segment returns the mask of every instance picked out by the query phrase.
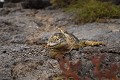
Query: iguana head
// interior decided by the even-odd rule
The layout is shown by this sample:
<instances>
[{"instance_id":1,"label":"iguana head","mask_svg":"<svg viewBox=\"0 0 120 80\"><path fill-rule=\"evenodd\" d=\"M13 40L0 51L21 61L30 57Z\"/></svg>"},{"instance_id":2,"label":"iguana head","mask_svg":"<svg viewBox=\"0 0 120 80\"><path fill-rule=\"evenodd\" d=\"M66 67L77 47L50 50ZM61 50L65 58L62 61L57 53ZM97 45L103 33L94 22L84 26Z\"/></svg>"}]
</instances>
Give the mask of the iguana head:
<instances>
[{"instance_id":1,"label":"iguana head","mask_svg":"<svg viewBox=\"0 0 120 80\"><path fill-rule=\"evenodd\" d=\"M47 45L50 47L54 47L54 48L59 46L61 44L66 42L65 37L62 33L56 33L52 35L49 39Z\"/></svg>"}]
</instances>

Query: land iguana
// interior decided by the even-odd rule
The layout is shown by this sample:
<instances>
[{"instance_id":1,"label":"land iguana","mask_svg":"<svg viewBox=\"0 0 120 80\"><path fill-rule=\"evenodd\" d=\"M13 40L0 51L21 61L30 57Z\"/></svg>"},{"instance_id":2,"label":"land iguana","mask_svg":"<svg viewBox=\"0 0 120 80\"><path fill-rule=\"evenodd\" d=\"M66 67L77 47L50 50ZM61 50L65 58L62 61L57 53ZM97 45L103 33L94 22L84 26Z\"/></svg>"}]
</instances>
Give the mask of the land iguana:
<instances>
[{"instance_id":1,"label":"land iguana","mask_svg":"<svg viewBox=\"0 0 120 80\"><path fill-rule=\"evenodd\" d=\"M70 33L67 31L60 28L57 29L61 32L57 33L54 33L48 40L47 45L50 51L49 52L51 57L53 58L57 57L55 56L59 54L62 55L66 54L64 53L68 53L72 50L75 49L79 49L81 47L91 46L95 46L104 45L104 43L103 42L91 41L79 41L79 39L71 33Z\"/></svg>"}]
</instances>

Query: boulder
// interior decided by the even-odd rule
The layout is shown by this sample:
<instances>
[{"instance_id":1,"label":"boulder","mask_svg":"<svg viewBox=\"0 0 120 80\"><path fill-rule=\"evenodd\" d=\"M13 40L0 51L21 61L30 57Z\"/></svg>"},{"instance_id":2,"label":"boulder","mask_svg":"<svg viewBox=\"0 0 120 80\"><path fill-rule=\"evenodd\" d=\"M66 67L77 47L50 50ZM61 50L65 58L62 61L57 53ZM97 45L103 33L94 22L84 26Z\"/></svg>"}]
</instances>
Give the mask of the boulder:
<instances>
[{"instance_id":1,"label":"boulder","mask_svg":"<svg viewBox=\"0 0 120 80\"><path fill-rule=\"evenodd\" d=\"M27 8L28 10L28 8L31 9L40 9L50 6L50 4L49 0L5 0L4 5L4 7L12 8L17 7Z\"/></svg>"},{"instance_id":2,"label":"boulder","mask_svg":"<svg viewBox=\"0 0 120 80\"><path fill-rule=\"evenodd\" d=\"M114 4L119 5L120 4L120 0L98 0L104 2L112 1Z\"/></svg>"},{"instance_id":3,"label":"boulder","mask_svg":"<svg viewBox=\"0 0 120 80\"><path fill-rule=\"evenodd\" d=\"M3 2L0 2L0 8L4 7L3 6Z\"/></svg>"},{"instance_id":4,"label":"boulder","mask_svg":"<svg viewBox=\"0 0 120 80\"><path fill-rule=\"evenodd\" d=\"M5 3L12 2L12 3L16 3L24 1L25 0L5 0Z\"/></svg>"},{"instance_id":5,"label":"boulder","mask_svg":"<svg viewBox=\"0 0 120 80\"><path fill-rule=\"evenodd\" d=\"M120 0L113 0L111 1L117 5L119 5L120 4Z\"/></svg>"}]
</instances>

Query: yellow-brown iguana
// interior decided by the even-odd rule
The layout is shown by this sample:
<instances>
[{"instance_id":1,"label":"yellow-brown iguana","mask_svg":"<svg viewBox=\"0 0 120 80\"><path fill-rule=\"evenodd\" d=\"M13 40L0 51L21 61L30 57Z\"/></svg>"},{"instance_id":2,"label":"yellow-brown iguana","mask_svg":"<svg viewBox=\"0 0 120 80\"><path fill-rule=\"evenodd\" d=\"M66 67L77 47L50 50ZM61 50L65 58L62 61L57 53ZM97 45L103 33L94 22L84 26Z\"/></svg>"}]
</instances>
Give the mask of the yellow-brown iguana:
<instances>
[{"instance_id":1,"label":"yellow-brown iguana","mask_svg":"<svg viewBox=\"0 0 120 80\"><path fill-rule=\"evenodd\" d=\"M51 52L49 52L51 57L54 58L56 58L54 57L58 54L60 54L64 55L64 54L69 52L73 49L79 49L80 47L93 46L104 45L104 43L103 42L89 41L79 41L78 38L73 35L73 34L66 31L60 28L57 29L61 31L58 33L54 33L49 39L47 45L50 51Z\"/></svg>"}]
</instances>

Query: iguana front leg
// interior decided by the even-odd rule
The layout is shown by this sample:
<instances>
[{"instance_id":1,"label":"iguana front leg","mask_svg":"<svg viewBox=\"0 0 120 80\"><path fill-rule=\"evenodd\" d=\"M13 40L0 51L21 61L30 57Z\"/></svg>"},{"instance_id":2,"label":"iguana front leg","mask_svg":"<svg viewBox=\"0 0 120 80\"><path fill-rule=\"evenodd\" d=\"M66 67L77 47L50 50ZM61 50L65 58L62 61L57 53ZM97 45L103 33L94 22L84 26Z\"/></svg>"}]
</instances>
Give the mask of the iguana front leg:
<instances>
[{"instance_id":1,"label":"iguana front leg","mask_svg":"<svg viewBox=\"0 0 120 80\"><path fill-rule=\"evenodd\" d=\"M80 47L93 46L105 45L106 44L102 42L92 41L80 41L79 44Z\"/></svg>"}]
</instances>

